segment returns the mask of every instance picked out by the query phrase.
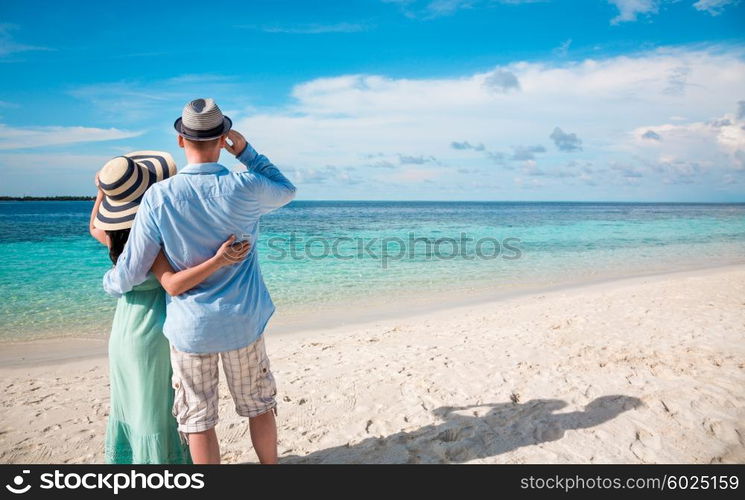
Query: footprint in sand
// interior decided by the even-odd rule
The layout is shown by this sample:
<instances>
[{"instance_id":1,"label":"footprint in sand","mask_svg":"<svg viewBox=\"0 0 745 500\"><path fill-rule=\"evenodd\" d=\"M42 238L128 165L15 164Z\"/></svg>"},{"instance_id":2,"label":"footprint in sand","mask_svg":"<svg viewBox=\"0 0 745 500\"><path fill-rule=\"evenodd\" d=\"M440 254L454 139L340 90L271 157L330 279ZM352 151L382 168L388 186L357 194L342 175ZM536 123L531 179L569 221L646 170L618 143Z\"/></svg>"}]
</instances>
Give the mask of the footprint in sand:
<instances>
[{"instance_id":1,"label":"footprint in sand","mask_svg":"<svg viewBox=\"0 0 745 500\"><path fill-rule=\"evenodd\" d=\"M634 438L634 440L629 446L630 451L643 463L651 463L658 462L662 448L662 440L659 436L643 429L637 429Z\"/></svg>"}]
</instances>

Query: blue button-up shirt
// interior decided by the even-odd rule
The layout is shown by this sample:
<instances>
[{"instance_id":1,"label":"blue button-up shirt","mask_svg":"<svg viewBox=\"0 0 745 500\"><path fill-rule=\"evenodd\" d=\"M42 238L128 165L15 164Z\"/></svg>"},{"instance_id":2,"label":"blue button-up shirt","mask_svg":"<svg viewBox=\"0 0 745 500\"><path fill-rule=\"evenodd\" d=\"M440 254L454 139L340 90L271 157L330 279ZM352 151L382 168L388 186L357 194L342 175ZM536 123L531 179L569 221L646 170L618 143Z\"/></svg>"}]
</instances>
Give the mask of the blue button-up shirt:
<instances>
[{"instance_id":1,"label":"blue button-up shirt","mask_svg":"<svg viewBox=\"0 0 745 500\"><path fill-rule=\"evenodd\" d=\"M175 176L155 184L146 191L133 224L128 241L115 267L108 271L104 278L104 288L111 296L121 296L146 279L156 257L162 248L174 270L182 270L196 265L212 257L223 242L233 233L238 240L249 239L253 246L247 259L239 264L222 267L195 288L181 295L167 298L167 312L164 328L165 335L178 350L195 353L220 352L245 347L260 337L275 308L263 280L258 263L256 243L258 237L260 216L289 203L295 197L295 188L269 160L248 145L238 158L247 168L246 172L234 173L218 163L189 164Z\"/></svg>"}]
</instances>

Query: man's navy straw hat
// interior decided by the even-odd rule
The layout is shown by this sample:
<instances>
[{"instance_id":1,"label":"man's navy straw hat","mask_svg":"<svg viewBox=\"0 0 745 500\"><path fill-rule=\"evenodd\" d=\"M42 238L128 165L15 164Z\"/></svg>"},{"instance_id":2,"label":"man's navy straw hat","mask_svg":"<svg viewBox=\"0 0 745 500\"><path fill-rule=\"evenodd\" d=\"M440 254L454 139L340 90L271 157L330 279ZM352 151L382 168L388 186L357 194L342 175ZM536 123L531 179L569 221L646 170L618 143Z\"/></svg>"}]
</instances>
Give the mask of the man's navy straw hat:
<instances>
[{"instance_id":1,"label":"man's navy straw hat","mask_svg":"<svg viewBox=\"0 0 745 500\"><path fill-rule=\"evenodd\" d=\"M219 107L212 98L200 98L189 102L183 109L182 116L175 121L174 127L181 136L189 140L196 141L206 141L215 139L227 133L232 128L232 122L230 118L223 115Z\"/></svg>"}]
</instances>

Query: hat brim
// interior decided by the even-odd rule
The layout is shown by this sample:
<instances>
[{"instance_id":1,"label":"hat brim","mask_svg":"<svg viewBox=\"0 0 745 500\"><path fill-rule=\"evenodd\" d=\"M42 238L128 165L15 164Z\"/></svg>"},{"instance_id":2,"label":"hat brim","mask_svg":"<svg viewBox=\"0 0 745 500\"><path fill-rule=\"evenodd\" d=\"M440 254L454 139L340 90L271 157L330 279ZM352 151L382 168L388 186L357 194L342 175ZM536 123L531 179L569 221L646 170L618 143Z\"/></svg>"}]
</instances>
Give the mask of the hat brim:
<instances>
[{"instance_id":1,"label":"hat brim","mask_svg":"<svg viewBox=\"0 0 745 500\"><path fill-rule=\"evenodd\" d=\"M186 131L183 126L182 119L180 116L174 123L174 127L178 134L186 139L194 141L207 141L216 139L228 133L232 127L232 120L227 116L223 116L223 123L221 128L217 131L210 130L208 134L200 135L202 134Z\"/></svg>"},{"instance_id":2,"label":"hat brim","mask_svg":"<svg viewBox=\"0 0 745 500\"><path fill-rule=\"evenodd\" d=\"M97 217L94 221L94 227L106 231L115 231L120 230L131 229L134 221L134 217L129 220L124 220L116 222L106 222L101 220Z\"/></svg>"},{"instance_id":3,"label":"hat brim","mask_svg":"<svg viewBox=\"0 0 745 500\"><path fill-rule=\"evenodd\" d=\"M107 196L104 196L101 203L98 208L98 211L94 220L94 227L105 230L117 230L128 229L132 227L137 212L140 206L144 192L151 186L148 186L136 199L128 201L122 202L112 199Z\"/></svg>"},{"instance_id":4,"label":"hat brim","mask_svg":"<svg viewBox=\"0 0 745 500\"><path fill-rule=\"evenodd\" d=\"M108 231L130 229L132 226L143 195L152 185L177 174L177 168L173 158L168 152L146 150L133 152L122 155L135 161L136 168L140 169L143 180L143 187L136 194L136 199L116 200L108 196L104 196L93 223L96 228Z\"/></svg>"},{"instance_id":5,"label":"hat brim","mask_svg":"<svg viewBox=\"0 0 745 500\"><path fill-rule=\"evenodd\" d=\"M94 220L94 227L108 231L128 229L132 227L135 217L140 205L140 200L124 205L118 206L111 204L111 200L104 198L101 204Z\"/></svg>"}]
</instances>

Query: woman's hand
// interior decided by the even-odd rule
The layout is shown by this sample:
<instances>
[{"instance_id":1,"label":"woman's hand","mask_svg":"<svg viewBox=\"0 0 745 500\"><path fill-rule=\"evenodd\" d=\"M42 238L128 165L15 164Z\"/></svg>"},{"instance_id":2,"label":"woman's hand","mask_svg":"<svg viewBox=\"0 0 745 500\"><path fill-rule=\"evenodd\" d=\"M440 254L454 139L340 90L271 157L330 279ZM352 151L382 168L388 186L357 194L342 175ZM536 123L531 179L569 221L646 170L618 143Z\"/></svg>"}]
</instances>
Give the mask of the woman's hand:
<instances>
[{"instance_id":1,"label":"woman's hand","mask_svg":"<svg viewBox=\"0 0 745 500\"><path fill-rule=\"evenodd\" d=\"M215 262L219 267L235 264L244 261L251 249L251 243L247 240L236 242L235 235L231 235L220 247L213 258Z\"/></svg>"},{"instance_id":2,"label":"woman's hand","mask_svg":"<svg viewBox=\"0 0 745 500\"><path fill-rule=\"evenodd\" d=\"M97 190L96 196L89 221L89 232L95 239L104 245L109 246L109 241L106 232L102 229L95 228L95 221L100 205L104 199L104 194L100 187L98 173L96 173L94 180Z\"/></svg>"},{"instance_id":3,"label":"woman's hand","mask_svg":"<svg viewBox=\"0 0 745 500\"><path fill-rule=\"evenodd\" d=\"M180 295L192 289L200 284L211 275L222 267L235 264L245 260L251 248L250 242L246 241L236 242L235 236L231 235L220 247L213 257L195 266L176 272L170 264L162 249L157 257L152 268L152 271L168 294L172 296Z\"/></svg>"}]
</instances>

